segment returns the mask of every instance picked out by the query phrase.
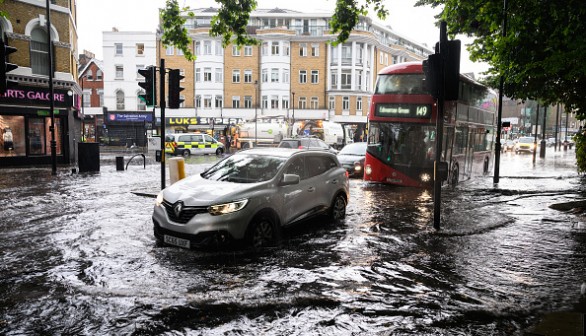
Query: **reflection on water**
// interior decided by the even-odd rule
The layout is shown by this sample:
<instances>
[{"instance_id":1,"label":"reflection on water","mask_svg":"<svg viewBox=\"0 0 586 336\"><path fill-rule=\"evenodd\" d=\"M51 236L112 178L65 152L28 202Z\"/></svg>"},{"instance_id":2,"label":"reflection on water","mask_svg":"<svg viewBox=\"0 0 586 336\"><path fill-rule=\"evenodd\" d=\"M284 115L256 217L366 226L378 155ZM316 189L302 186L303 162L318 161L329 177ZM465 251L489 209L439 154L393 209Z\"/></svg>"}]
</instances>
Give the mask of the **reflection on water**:
<instances>
[{"instance_id":1,"label":"reflection on water","mask_svg":"<svg viewBox=\"0 0 586 336\"><path fill-rule=\"evenodd\" d=\"M286 231L281 246L257 254L250 251L194 251L155 247L151 219L153 199L132 195L131 190L158 190L160 175L158 164L149 164L145 170L138 164L121 173L108 165L98 174L71 175L62 171L56 179L43 169L2 170L0 205L2 276L0 280L0 332L4 334L61 334L94 335L128 334L277 335L291 334L334 335L367 334L419 335L518 335L542 313L571 308L578 301L580 285L584 280L586 255L584 240L571 233L572 216L552 210L546 205L575 198L580 194L578 177L523 179L508 177L496 188L489 177L442 192L441 232L432 229L433 203L431 190L389 187L352 180L347 220L337 225L320 218ZM210 157L190 157L187 166L187 175L199 173L218 159Z\"/></svg>"}]
</instances>

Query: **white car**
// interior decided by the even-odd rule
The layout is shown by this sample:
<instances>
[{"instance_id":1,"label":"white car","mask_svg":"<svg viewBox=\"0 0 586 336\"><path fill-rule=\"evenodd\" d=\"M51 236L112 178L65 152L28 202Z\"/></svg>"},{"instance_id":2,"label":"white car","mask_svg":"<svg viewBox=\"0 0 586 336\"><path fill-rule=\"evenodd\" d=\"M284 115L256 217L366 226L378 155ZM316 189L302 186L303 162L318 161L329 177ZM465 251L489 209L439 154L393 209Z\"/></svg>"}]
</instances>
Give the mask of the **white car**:
<instances>
[{"instance_id":1,"label":"white car","mask_svg":"<svg viewBox=\"0 0 586 336\"><path fill-rule=\"evenodd\" d=\"M154 234L159 243L188 248L220 245L234 241L243 240L255 247L273 245L277 240L280 229L324 213L334 220L344 219L349 198L349 178L346 170L342 167L334 154L326 151L305 150L301 149L266 148L241 151L220 161L199 175L189 177L176 182L159 193L153 212Z\"/></svg>"}]
</instances>

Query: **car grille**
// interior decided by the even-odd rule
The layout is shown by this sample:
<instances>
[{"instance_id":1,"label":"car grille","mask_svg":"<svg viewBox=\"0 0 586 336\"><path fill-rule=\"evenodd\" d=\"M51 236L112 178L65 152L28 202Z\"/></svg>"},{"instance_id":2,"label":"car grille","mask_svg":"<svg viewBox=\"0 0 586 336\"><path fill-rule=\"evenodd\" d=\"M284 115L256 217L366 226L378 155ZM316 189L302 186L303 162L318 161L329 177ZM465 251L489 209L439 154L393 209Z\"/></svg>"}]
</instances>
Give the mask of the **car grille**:
<instances>
[{"instance_id":1,"label":"car grille","mask_svg":"<svg viewBox=\"0 0 586 336\"><path fill-rule=\"evenodd\" d=\"M184 206L179 216L177 216L173 210L173 204L165 200L162 204L166 211L167 215L171 221L183 224L185 224L195 216L195 215L203 213L207 213L207 207L202 206L198 207L188 206Z\"/></svg>"}]
</instances>

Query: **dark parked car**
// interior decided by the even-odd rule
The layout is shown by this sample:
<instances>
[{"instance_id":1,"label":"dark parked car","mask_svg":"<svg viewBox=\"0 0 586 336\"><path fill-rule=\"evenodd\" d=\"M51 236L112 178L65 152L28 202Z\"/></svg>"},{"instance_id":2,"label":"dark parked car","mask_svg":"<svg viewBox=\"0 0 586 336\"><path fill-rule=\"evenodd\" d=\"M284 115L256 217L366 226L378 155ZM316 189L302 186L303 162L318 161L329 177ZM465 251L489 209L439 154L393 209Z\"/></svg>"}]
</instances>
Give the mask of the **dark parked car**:
<instances>
[{"instance_id":1,"label":"dark parked car","mask_svg":"<svg viewBox=\"0 0 586 336\"><path fill-rule=\"evenodd\" d=\"M364 164L367 146L367 142L358 142L350 144L343 147L337 155L338 159L340 163L348 172L351 177L358 177L362 178L363 174Z\"/></svg>"},{"instance_id":2,"label":"dark parked car","mask_svg":"<svg viewBox=\"0 0 586 336\"><path fill-rule=\"evenodd\" d=\"M298 137L294 138L288 138L284 139L279 143L278 148L289 148L302 149L319 150L323 150L331 152L337 155L338 151L324 141L316 137Z\"/></svg>"},{"instance_id":3,"label":"dark parked car","mask_svg":"<svg viewBox=\"0 0 586 336\"><path fill-rule=\"evenodd\" d=\"M159 243L188 248L210 246L227 243L233 240L245 240L256 248L274 244L282 227L286 227L318 215L327 214L333 221L345 218L347 204L349 197L349 181L347 172L342 168L334 154L324 151L289 149L259 149L243 150L220 161L202 173L180 180L160 192L156 200L153 214L154 234Z\"/></svg>"}]
</instances>

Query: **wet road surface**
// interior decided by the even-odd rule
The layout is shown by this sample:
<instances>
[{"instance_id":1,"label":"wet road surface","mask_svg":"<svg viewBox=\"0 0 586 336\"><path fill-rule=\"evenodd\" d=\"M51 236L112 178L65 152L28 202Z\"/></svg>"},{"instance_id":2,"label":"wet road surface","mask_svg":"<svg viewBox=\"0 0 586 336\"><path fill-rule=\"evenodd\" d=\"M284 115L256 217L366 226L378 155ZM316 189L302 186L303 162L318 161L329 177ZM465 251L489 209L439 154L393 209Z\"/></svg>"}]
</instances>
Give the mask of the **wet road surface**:
<instances>
[{"instance_id":1,"label":"wet road surface","mask_svg":"<svg viewBox=\"0 0 586 336\"><path fill-rule=\"evenodd\" d=\"M57 177L50 175L50 168L0 169L0 254L2 258L0 286L0 334L15 335L373 335L521 335L549 312L582 309L585 297L580 295L580 286L586 279L586 236L575 229L580 225L580 216L551 209L548 205L583 199L585 191L581 177L576 173L574 151L551 153L544 159L506 153L501 157L500 182L495 186L490 175L442 192L442 230L434 231L432 191L367 184L357 179L351 181L351 198L345 222L334 224L320 218L287 231L281 246L256 253L247 250L197 251L155 246L151 218L154 199L136 195L132 191L157 190L160 186L160 165L153 162L131 164L127 171L116 171L113 161L104 160L99 174L72 174L67 168L60 169ZM216 161L216 157L188 158L187 175L196 174Z\"/></svg>"}]
</instances>

